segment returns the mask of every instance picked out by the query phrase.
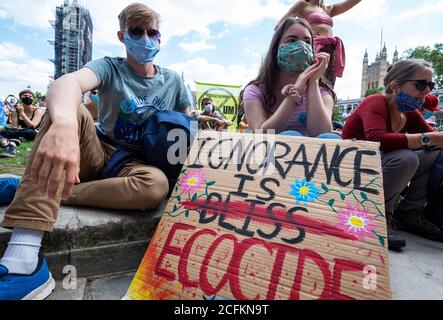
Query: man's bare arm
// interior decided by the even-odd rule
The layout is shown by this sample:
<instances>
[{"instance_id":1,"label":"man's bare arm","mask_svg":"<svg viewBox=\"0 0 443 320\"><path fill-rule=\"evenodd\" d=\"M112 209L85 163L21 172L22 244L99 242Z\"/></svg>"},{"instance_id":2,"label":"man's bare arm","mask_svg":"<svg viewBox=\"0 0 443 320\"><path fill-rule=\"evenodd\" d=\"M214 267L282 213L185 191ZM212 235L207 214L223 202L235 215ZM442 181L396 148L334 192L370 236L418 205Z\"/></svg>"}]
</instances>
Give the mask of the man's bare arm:
<instances>
[{"instance_id":1,"label":"man's bare arm","mask_svg":"<svg viewBox=\"0 0 443 320\"><path fill-rule=\"evenodd\" d=\"M56 194L64 173L66 172L62 198L67 199L72 191L74 184L80 182L79 176L80 166L80 153L77 116L83 93L91 90L97 87L99 83L97 77L90 69L84 68L76 72L65 76L55 81L48 91L47 98L47 105L51 116L52 124L50 128L41 141L32 164L31 173L34 182L39 183L41 193L48 193L49 198L55 198Z\"/></svg>"}]
</instances>

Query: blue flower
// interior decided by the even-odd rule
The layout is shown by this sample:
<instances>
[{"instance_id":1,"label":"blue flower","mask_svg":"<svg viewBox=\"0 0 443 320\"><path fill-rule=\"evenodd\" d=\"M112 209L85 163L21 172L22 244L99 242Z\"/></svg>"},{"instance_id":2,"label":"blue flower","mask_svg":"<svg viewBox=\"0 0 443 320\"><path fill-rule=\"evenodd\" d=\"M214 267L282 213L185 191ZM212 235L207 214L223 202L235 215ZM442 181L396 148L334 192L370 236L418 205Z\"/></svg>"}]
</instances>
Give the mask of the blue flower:
<instances>
[{"instance_id":1,"label":"blue flower","mask_svg":"<svg viewBox=\"0 0 443 320\"><path fill-rule=\"evenodd\" d=\"M296 178L295 183L296 184L290 185L292 190L289 194L290 196L294 196L296 199L296 204L299 205L302 201L306 207L307 206L309 201L310 202L314 202L317 200L315 199L319 197L319 192L320 190L315 187L315 183L308 183L306 179L306 178L301 181L297 179Z\"/></svg>"}]
</instances>

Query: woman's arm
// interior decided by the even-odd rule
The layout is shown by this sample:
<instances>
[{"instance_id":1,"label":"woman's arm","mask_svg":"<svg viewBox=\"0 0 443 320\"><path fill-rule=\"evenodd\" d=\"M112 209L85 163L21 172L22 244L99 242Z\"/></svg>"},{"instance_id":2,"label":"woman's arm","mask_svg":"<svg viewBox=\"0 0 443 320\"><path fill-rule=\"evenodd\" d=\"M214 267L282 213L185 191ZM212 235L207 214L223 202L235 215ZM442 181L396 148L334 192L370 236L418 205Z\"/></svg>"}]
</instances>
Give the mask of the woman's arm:
<instances>
[{"instance_id":1,"label":"woman's arm","mask_svg":"<svg viewBox=\"0 0 443 320\"><path fill-rule=\"evenodd\" d=\"M38 109L35 112L33 119L31 121L24 111L20 112L20 115L23 121L24 121L28 128L34 129L38 127L40 124L43 117L44 113L42 110Z\"/></svg>"},{"instance_id":2,"label":"woman's arm","mask_svg":"<svg viewBox=\"0 0 443 320\"><path fill-rule=\"evenodd\" d=\"M319 53L316 57L316 63L312 66L313 68L309 73L308 100L307 125L307 130L310 137L316 137L321 134L325 133L329 133L333 131L332 119L334 103L334 98L330 95L326 95L322 97L319 84L321 78L325 73L329 65L330 55L326 53Z\"/></svg>"},{"instance_id":3,"label":"woman's arm","mask_svg":"<svg viewBox=\"0 0 443 320\"><path fill-rule=\"evenodd\" d=\"M251 130L274 130L279 133L285 130L294 110L294 106L299 98L288 95L282 102L275 113L268 119L266 118L263 105L258 99L252 100L245 99L245 113ZM307 68L303 73L299 75L295 84L291 85L301 95L305 92L308 81L314 80L318 80L327 68L329 60L329 54L325 53L320 53L318 56L316 63Z\"/></svg>"},{"instance_id":4,"label":"woman's arm","mask_svg":"<svg viewBox=\"0 0 443 320\"><path fill-rule=\"evenodd\" d=\"M297 1L283 17L278 23L275 28L276 31L280 26L287 18L292 17L302 17L303 13L303 9L307 4L305 1L302 0L298 1Z\"/></svg>"},{"instance_id":5,"label":"woman's arm","mask_svg":"<svg viewBox=\"0 0 443 320\"><path fill-rule=\"evenodd\" d=\"M17 106L15 111L11 113L10 118L11 123L13 128L19 128L18 119L18 115Z\"/></svg>"},{"instance_id":6,"label":"woman's arm","mask_svg":"<svg viewBox=\"0 0 443 320\"><path fill-rule=\"evenodd\" d=\"M408 141L408 148L413 150L418 149L423 147L421 143L421 140L422 134L406 134L406 137ZM442 148L443 148L443 132L428 132L430 133L426 133L431 139L429 146L436 146Z\"/></svg>"},{"instance_id":7,"label":"woman's arm","mask_svg":"<svg viewBox=\"0 0 443 320\"><path fill-rule=\"evenodd\" d=\"M321 134L325 133L329 133L333 131L332 119L334 103L334 98L330 95L323 96L322 97L318 80L312 80L309 85L308 94L307 130L310 137L316 137Z\"/></svg>"},{"instance_id":8,"label":"woman's arm","mask_svg":"<svg viewBox=\"0 0 443 320\"><path fill-rule=\"evenodd\" d=\"M334 17L344 13L348 11L358 4L362 0L346 0L346 1L333 5L332 5L330 10L329 11L329 15L332 17Z\"/></svg>"},{"instance_id":9,"label":"woman's arm","mask_svg":"<svg viewBox=\"0 0 443 320\"><path fill-rule=\"evenodd\" d=\"M267 119L265 115L264 109L262 103L256 100L244 100L245 113L248 120L250 129L255 130L275 130L276 133L279 133L285 130L289 121L294 110L295 98L288 96L283 101L275 113L271 117Z\"/></svg>"}]
</instances>

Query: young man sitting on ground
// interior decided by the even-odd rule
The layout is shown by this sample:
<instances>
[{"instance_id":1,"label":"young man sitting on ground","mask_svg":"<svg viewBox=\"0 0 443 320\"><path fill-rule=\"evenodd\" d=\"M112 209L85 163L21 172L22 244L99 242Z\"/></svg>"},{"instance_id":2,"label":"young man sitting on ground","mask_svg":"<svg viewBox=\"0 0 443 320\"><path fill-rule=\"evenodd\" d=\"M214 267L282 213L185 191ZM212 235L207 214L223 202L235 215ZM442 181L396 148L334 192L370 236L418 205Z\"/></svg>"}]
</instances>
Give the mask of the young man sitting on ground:
<instances>
[{"instance_id":1,"label":"young man sitting on ground","mask_svg":"<svg viewBox=\"0 0 443 320\"><path fill-rule=\"evenodd\" d=\"M157 13L144 4L131 4L119 16L120 24L119 41L127 46L127 58L105 58L90 63L80 70L59 79L53 83L47 94L47 104L49 112L44 118L22 181L13 203L6 212L1 227L13 228L12 238L0 263L0 300L11 299L44 299L53 291L54 283L44 258L39 254L43 233L52 231L62 199L66 205L87 206L111 209L154 209L163 201L169 191L168 180L162 171L137 160L126 164L115 178L100 180L104 169L117 148L141 149L144 127L152 115L160 111L179 111L189 115L191 103L179 74L154 64L153 61L160 49L159 17ZM82 94L97 88L100 96L99 109L99 124L97 131L90 113L81 103Z\"/></svg>"}]
</instances>

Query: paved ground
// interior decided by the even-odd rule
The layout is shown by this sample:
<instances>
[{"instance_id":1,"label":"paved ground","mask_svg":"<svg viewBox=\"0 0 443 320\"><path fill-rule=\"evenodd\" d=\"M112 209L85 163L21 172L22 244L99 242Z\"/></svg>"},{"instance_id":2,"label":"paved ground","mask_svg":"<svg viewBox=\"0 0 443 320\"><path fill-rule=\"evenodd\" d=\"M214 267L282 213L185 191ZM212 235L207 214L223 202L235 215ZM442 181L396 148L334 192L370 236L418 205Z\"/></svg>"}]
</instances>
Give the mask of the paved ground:
<instances>
[{"instance_id":1,"label":"paved ground","mask_svg":"<svg viewBox=\"0 0 443 320\"><path fill-rule=\"evenodd\" d=\"M58 280L56 289L52 295L47 300L121 300L125 295L134 275L134 271L129 273L122 273L100 277L81 278L77 280L77 288L67 290L63 288L63 282Z\"/></svg>"},{"instance_id":2,"label":"paved ground","mask_svg":"<svg viewBox=\"0 0 443 320\"><path fill-rule=\"evenodd\" d=\"M393 294L395 300L443 300L443 243L432 242L406 233L401 233L408 241L408 247L401 253L390 253L390 259L392 283ZM128 272L99 277L82 278L77 281L77 290L64 290L61 282L57 282L57 288L49 300L118 300L122 299L131 282L134 272Z\"/></svg>"},{"instance_id":3,"label":"paved ground","mask_svg":"<svg viewBox=\"0 0 443 320\"><path fill-rule=\"evenodd\" d=\"M75 265L78 270L78 277L76 289L64 290L62 281L57 281L57 287L50 299L55 300L120 300L125 294L133 277L135 270L146 250L149 241L163 212L164 206L153 212L123 212L92 209L62 207L53 234L45 236L43 250L46 254L51 271L57 280L62 280L65 276L63 269L66 265ZM407 248L401 253L390 253L391 276L394 299L399 300L415 299L422 300L443 300L443 243L432 242L406 233L401 233L407 240ZM0 228L0 253L4 250L10 237L10 231ZM0 220L2 220L2 215L5 208L0 208ZM105 276L96 276L105 272Z\"/></svg>"}]
</instances>

